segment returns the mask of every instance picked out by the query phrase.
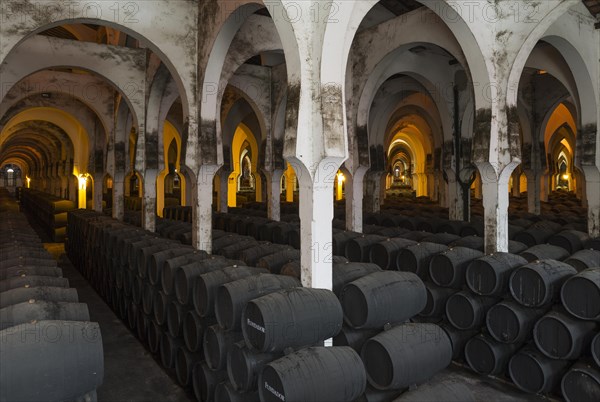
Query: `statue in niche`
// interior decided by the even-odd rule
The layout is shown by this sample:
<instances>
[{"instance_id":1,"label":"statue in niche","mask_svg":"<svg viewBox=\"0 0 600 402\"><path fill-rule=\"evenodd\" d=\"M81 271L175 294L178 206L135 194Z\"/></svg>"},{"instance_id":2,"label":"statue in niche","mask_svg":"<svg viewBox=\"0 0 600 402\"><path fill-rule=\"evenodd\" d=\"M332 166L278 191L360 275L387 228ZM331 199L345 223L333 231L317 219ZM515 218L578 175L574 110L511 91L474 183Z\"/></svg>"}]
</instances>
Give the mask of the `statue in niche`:
<instances>
[{"instance_id":1,"label":"statue in niche","mask_svg":"<svg viewBox=\"0 0 600 402\"><path fill-rule=\"evenodd\" d=\"M245 190L254 190L254 178L251 172L251 162L249 156L245 155L242 160L242 173L240 177L240 190L244 191Z\"/></svg>"}]
</instances>

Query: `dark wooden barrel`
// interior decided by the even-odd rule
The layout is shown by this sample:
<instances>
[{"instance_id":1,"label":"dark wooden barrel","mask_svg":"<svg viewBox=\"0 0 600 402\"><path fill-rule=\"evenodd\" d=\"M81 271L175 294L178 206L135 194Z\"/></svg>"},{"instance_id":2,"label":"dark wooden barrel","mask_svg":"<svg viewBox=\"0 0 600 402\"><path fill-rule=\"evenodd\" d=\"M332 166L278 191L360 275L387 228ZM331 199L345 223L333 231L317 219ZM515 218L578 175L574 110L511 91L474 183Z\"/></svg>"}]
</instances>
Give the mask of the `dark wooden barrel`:
<instances>
[{"instance_id":1,"label":"dark wooden barrel","mask_svg":"<svg viewBox=\"0 0 600 402\"><path fill-rule=\"evenodd\" d=\"M175 372L177 375L177 379L182 387L186 387L190 384L192 377L192 369L196 363L202 360L202 353L193 353L186 349L185 346L181 346L177 351L175 358Z\"/></svg>"},{"instance_id":2,"label":"dark wooden barrel","mask_svg":"<svg viewBox=\"0 0 600 402\"><path fill-rule=\"evenodd\" d=\"M479 401L472 389L466 384L457 381L453 379L434 381L420 385L413 390L409 390L393 401L395 402L431 402L435 401L452 402L474 402Z\"/></svg>"},{"instance_id":3,"label":"dark wooden barrel","mask_svg":"<svg viewBox=\"0 0 600 402\"><path fill-rule=\"evenodd\" d=\"M215 396L214 394L215 401L226 402L252 402L259 401L259 396L257 390L253 390L248 392L241 392L235 389L235 388L228 380L223 382L219 383L215 389Z\"/></svg>"},{"instance_id":4,"label":"dark wooden barrel","mask_svg":"<svg viewBox=\"0 0 600 402\"><path fill-rule=\"evenodd\" d=\"M0 309L0 331L17 325L37 321L50 321L54 320L73 321L90 321L87 304L83 303L60 302L37 300L32 300L16 304Z\"/></svg>"},{"instance_id":5,"label":"dark wooden barrel","mask_svg":"<svg viewBox=\"0 0 600 402\"><path fill-rule=\"evenodd\" d=\"M169 303L175 299L171 296L167 295L164 292L160 291L155 294L155 298L153 302L153 312L154 320L160 325L167 324L167 311Z\"/></svg>"},{"instance_id":6,"label":"dark wooden barrel","mask_svg":"<svg viewBox=\"0 0 600 402\"><path fill-rule=\"evenodd\" d=\"M379 328L388 323L398 323L403 322L422 311L426 304L427 298L425 286L420 278L415 274L409 272L384 271L373 273L351 282L344 287L340 299L343 308L345 322L354 328Z\"/></svg>"},{"instance_id":7,"label":"dark wooden barrel","mask_svg":"<svg viewBox=\"0 0 600 402\"><path fill-rule=\"evenodd\" d=\"M344 263L333 263L332 268L333 281L332 290L339 298L345 285L353 281L375 272L380 272L381 268L375 264L370 263L352 262L348 262Z\"/></svg>"},{"instance_id":8,"label":"dark wooden barrel","mask_svg":"<svg viewBox=\"0 0 600 402\"><path fill-rule=\"evenodd\" d=\"M97 388L102 384L104 376L104 365L103 346L100 329L97 323L77 321L39 321L35 323L26 323L0 332L0 368L0 385L0 401L33 401L40 400L40 390L43 390L43 399L57 401L70 400Z\"/></svg>"},{"instance_id":9,"label":"dark wooden barrel","mask_svg":"<svg viewBox=\"0 0 600 402\"><path fill-rule=\"evenodd\" d=\"M448 245L461 239L461 237L457 235L449 233L434 233L422 239L422 242L426 242L440 244L448 246Z\"/></svg>"},{"instance_id":10,"label":"dark wooden barrel","mask_svg":"<svg viewBox=\"0 0 600 402\"><path fill-rule=\"evenodd\" d=\"M203 343L205 330L210 326L215 324L214 318L201 318L194 310L190 310L185 313L183 321L182 328L184 342L187 348L192 352L197 352L202 350L202 345Z\"/></svg>"},{"instance_id":11,"label":"dark wooden barrel","mask_svg":"<svg viewBox=\"0 0 600 402\"><path fill-rule=\"evenodd\" d=\"M161 363L165 368L169 369L173 369L175 366L175 361L177 350L182 346L182 342L180 338L175 338L166 333L161 337L159 351L160 359Z\"/></svg>"},{"instance_id":12,"label":"dark wooden barrel","mask_svg":"<svg viewBox=\"0 0 600 402\"><path fill-rule=\"evenodd\" d=\"M495 375L503 373L511 357L518 349L520 345L514 344L501 343L485 335L479 335L470 339L465 346L465 358L471 368L476 372L483 375Z\"/></svg>"},{"instance_id":13,"label":"dark wooden barrel","mask_svg":"<svg viewBox=\"0 0 600 402\"><path fill-rule=\"evenodd\" d=\"M453 355L453 360L459 360L463 358L465 345L470 339L479 333L479 329L473 330L460 330L455 327L447 321L442 321L439 325L444 331L448 336L452 345Z\"/></svg>"},{"instance_id":14,"label":"dark wooden barrel","mask_svg":"<svg viewBox=\"0 0 600 402\"><path fill-rule=\"evenodd\" d=\"M598 332L598 333L593 339L591 345L591 354L593 359L596 364L600 367L600 332Z\"/></svg>"},{"instance_id":15,"label":"dark wooden barrel","mask_svg":"<svg viewBox=\"0 0 600 402\"><path fill-rule=\"evenodd\" d=\"M193 299L193 303L197 313L203 317L214 315L214 303L218 287L222 285L236 280L263 273L268 273L266 269L234 265L206 273L198 276L194 284ZM178 284L175 289L178 289Z\"/></svg>"},{"instance_id":16,"label":"dark wooden barrel","mask_svg":"<svg viewBox=\"0 0 600 402\"><path fill-rule=\"evenodd\" d=\"M523 257L529 262L533 262L537 260L543 260L548 259L560 261L565 260L569 256L569 252L562 247L546 244L539 244L541 245L536 245L529 248L520 254Z\"/></svg>"},{"instance_id":17,"label":"dark wooden barrel","mask_svg":"<svg viewBox=\"0 0 600 402\"><path fill-rule=\"evenodd\" d=\"M257 267L266 269L270 272L274 274L279 274L283 266L287 263L291 261L300 261L300 250L293 250L287 250L279 251L273 254L261 257L256 264Z\"/></svg>"},{"instance_id":18,"label":"dark wooden barrel","mask_svg":"<svg viewBox=\"0 0 600 402\"><path fill-rule=\"evenodd\" d=\"M513 273L509 282L509 288L512 295L520 304L529 307L542 307L552 304L559 296L560 290L564 282L570 277L576 274L576 270L570 265L554 260L540 260L518 268Z\"/></svg>"},{"instance_id":19,"label":"dark wooden barrel","mask_svg":"<svg viewBox=\"0 0 600 402\"><path fill-rule=\"evenodd\" d=\"M160 351L160 342L162 337L167 330L165 327L158 324L153 320L150 320L148 324L147 335L147 339L149 350L154 354L158 354Z\"/></svg>"},{"instance_id":20,"label":"dark wooden barrel","mask_svg":"<svg viewBox=\"0 0 600 402\"><path fill-rule=\"evenodd\" d=\"M378 329L355 329L348 326L344 325L341 330L333 339L333 346L347 346L351 347L359 353L362 349L363 344L369 339L378 334L381 331Z\"/></svg>"},{"instance_id":21,"label":"dark wooden barrel","mask_svg":"<svg viewBox=\"0 0 600 402\"><path fill-rule=\"evenodd\" d=\"M341 232L333 234L332 241L332 247L334 255L345 256L345 250L347 242L352 239L362 236L362 234L357 232L345 231L341 231Z\"/></svg>"},{"instance_id":22,"label":"dark wooden barrel","mask_svg":"<svg viewBox=\"0 0 600 402\"><path fill-rule=\"evenodd\" d=\"M596 323L589 321L583 321L557 311L551 311L536 322L533 334L535 343L539 350L547 356L553 359L561 359L570 360L577 359L582 353L587 352L592 339L596 333L597 329Z\"/></svg>"},{"instance_id":23,"label":"dark wooden barrel","mask_svg":"<svg viewBox=\"0 0 600 402\"><path fill-rule=\"evenodd\" d=\"M478 296L468 291L461 291L449 297L446 304L446 315L449 322L457 328L462 330L466 330L478 328L485 322L487 311L500 300L493 297Z\"/></svg>"},{"instance_id":24,"label":"dark wooden barrel","mask_svg":"<svg viewBox=\"0 0 600 402\"><path fill-rule=\"evenodd\" d=\"M214 371L209 368L205 361L201 361L196 363L193 368L192 375L192 381L195 398L199 401L212 401L214 397L214 392L217 385L227 379L227 372L224 370Z\"/></svg>"},{"instance_id":25,"label":"dark wooden barrel","mask_svg":"<svg viewBox=\"0 0 600 402\"><path fill-rule=\"evenodd\" d=\"M468 265L472 261L483 256L481 252L467 248L461 247L455 247L436 255L431 258L429 266L429 274L434 283L440 286L454 288L459 288L465 283L466 271Z\"/></svg>"},{"instance_id":26,"label":"dark wooden barrel","mask_svg":"<svg viewBox=\"0 0 600 402\"><path fill-rule=\"evenodd\" d=\"M175 296L180 303L184 305L190 304L193 300L193 294L194 286L198 277L203 274L224 268L230 266L235 265L235 262L221 257L210 257L204 260L195 262L181 266L175 272L175 278L174 282Z\"/></svg>"},{"instance_id":27,"label":"dark wooden barrel","mask_svg":"<svg viewBox=\"0 0 600 402\"><path fill-rule=\"evenodd\" d=\"M562 248L567 250L569 254L573 254L578 251L584 248L585 243L590 239L589 235L587 233L574 230L566 230L554 235L548 239L548 243L552 245L558 246Z\"/></svg>"},{"instance_id":28,"label":"dark wooden barrel","mask_svg":"<svg viewBox=\"0 0 600 402\"><path fill-rule=\"evenodd\" d=\"M449 297L456 293L457 289L447 288L443 288L429 282L426 282L427 301L425 306L419 314L423 317L442 317L446 311L446 303Z\"/></svg>"},{"instance_id":29,"label":"dark wooden barrel","mask_svg":"<svg viewBox=\"0 0 600 402\"><path fill-rule=\"evenodd\" d=\"M398 252L396 262L396 268L401 271L413 272L423 279L427 279L429 276L429 266L431 258L436 255L448 250L447 246L434 243L423 242L406 248Z\"/></svg>"},{"instance_id":30,"label":"dark wooden barrel","mask_svg":"<svg viewBox=\"0 0 600 402\"><path fill-rule=\"evenodd\" d=\"M248 302L242 316L242 330L247 344L262 352L278 352L290 347L297 347L310 345L334 336L341 330L343 319L342 308L338 299L333 292L324 289L292 288L266 295Z\"/></svg>"},{"instance_id":31,"label":"dark wooden barrel","mask_svg":"<svg viewBox=\"0 0 600 402\"><path fill-rule=\"evenodd\" d=\"M364 391L366 386L366 378L365 369L358 354L350 347L310 347L288 355L267 364L260 375L259 386L259 393L261 401L268 402L295 401L315 402L328 401L352 401L359 397Z\"/></svg>"},{"instance_id":32,"label":"dark wooden barrel","mask_svg":"<svg viewBox=\"0 0 600 402\"><path fill-rule=\"evenodd\" d=\"M204 335L204 354L208 367L213 370L226 370L227 356L233 344L243 339L243 334L239 331L226 331L218 325L213 325L206 328Z\"/></svg>"},{"instance_id":33,"label":"dark wooden barrel","mask_svg":"<svg viewBox=\"0 0 600 402\"><path fill-rule=\"evenodd\" d=\"M190 307L180 305L177 301L173 300L168 304L167 311L167 326L169 334L173 337L180 337L182 334L183 320L186 314Z\"/></svg>"},{"instance_id":34,"label":"dark wooden barrel","mask_svg":"<svg viewBox=\"0 0 600 402\"><path fill-rule=\"evenodd\" d=\"M529 340L532 336L532 331L534 326L538 319L542 317L547 312L547 308L531 308L523 306L516 302L511 300L504 300L490 308L487 314L486 321L488 331L495 340L505 343L514 343L518 344Z\"/></svg>"},{"instance_id":35,"label":"dark wooden barrel","mask_svg":"<svg viewBox=\"0 0 600 402\"><path fill-rule=\"evenodd\" d=\"M561 390L566 402L592 402L600 400L600 370L592 365L585 361L581 361L577 363L566 373L561 382Z\"/></svg>"},{"instance_id":36,"label":"dark wooden barrel","mask_svg":"<svg viewBox=\"0 0 600 402\"><path fill-rule=\"evenodd\" d=\"M548 227L538 226L536 227L532 226L524 230L519 232L514 235L514 240L518 241L527 245L530 247L540 244L544 244L561 228L552 227Z\"/></svg>"},{"instance_id":37,"label":"dark wooden barrel","mask_svg":"<svg viewBox=\"0 0 600 402\"><path fill-rule=\"evenodd\" d=\"M403 249L416 244L414 240L399 238L391 238L373 245L370 250L370 262L376 264L383 269L387 270L392 269L397 269L396 264L398 252Z\"/></svg>"},{"instance_id":38,"label":"dark wooden barrel","mask_svg":"<svg viewBox=\"0 0 600 402\"><path fill-rule=\"evenodd\" d=\"M162 277L162 272L164 265L165 261L177 257L188 254L192 254L194 251L194 249L190 247L180 246L161 251L157 253L151 255L149 260L149 264L147 268L148 278L149 282L153 285L159 285Z\"/></svg>"},{"instance_id":39,"label":"dark wooden barrel","mask_svg":"<svg viewBox=\"0 0 600 402\"><path fill-rule=\"evenodd\" d=\"M357 237L353 238L347 241L346 246L345 252L345 256L349 261L356 262L369 262L370 255L370 251L373 245L386 240L386 237L381 236L377 235L364 235Z\"/></svg>"},{"instance_id":40,"label":"dark wooden barrel","mask_svg":"<svg viewBox=\"0 0 600 402\"><path fill-rule=\"evenodd\" d=\"M226 330L241 330L241 320L242 312L247 302L258 297L283 289L301 286L300 280L288 276L268 274L259 274L261 275L252 276L226 283L218 287L215 302L215 313L218 323Z\"/></svg>"},{"instance_id":41,"label":"dark wooden barrel","mask_svg":"<svg viewBox=\"0 0 600 402\"><path fill-rule=\"evenodd\" d=\"M589 268L600 267L600 250L585 249L577 252L572 255L563 262L572 266L579 272Z\"/></svg>"},{"instance_id":42,"label":"dark wooden barrel","mask_svg":"<svg viewBox=\"0 0 600 402\"><path fill-rule=\"evenodd\" d=\"M34 300L40 300L52 302L68 302L75 303L79 301L77 289L72 288L48 287L22 287L9 290L0 294L0 309L13 305Z\"/></svg>"},{"instance_id":43,"label":"dark wooden barrel","mask_svg":"<svg viewBox=\"0 0 600 402\"><path fill-rule=\"evenodd\" d=\"M411 323L397 326L374 337L365 342L361 355L366 369L369 382L372 386L378 389L399 389L409 387L410 385L423 383L450 364L452 359L452 346L447 335L439 326L432 324L415 324Z\"/></svg>"},{"instance_id":44,"label":"dark wooden barrel","mask_svg":"<svg viewBox=\"0 0 600 402\"><path fill-rule=\"evenodd\" d=\"M588 320L600 321L600 268L595 268L587 269L568 279L563 285L561 289L561 301L568 312L579 319Z\"/></svg>"},{"instance_id":45,"label":"dark wooden barrel","mask_svg":"<svg viewBox=\"0 0 600 402\"><path fill-rule=\"evenodd\" d=\"M565 372L570 365L570 361L551 359L545 356L534 347L529 346L524 348L515 354L509 362L508 371L513 383L523 391L532 394L545 394L554 391L560 382Z\"/></svg>"},{"instance_id":46,"label":"dark wooden barrel","mask_svg":"<svg viewBox=\"0 0 600 402\"><path fill-rule=\"evenodd\" d=\"M56 287L67 288L69 287L69 283L68 279L64 278L40 276L27 276L23 277L15 277L9 278L0 282L0 293L13 289L24 287Z\"/></svg>"},{"instance_id":47,"label":"dark wooden barrel","mask_svg":"<svg viewBox=\"0 0 600 402\"><path fill-rule=\"evenodd\" d=\"M227 368L229 380L236 390L244 391L249 391L257 388L258 382L258 376L266 364L283 356L281 353L263 353L249 349L243 340L232 345L227 356Z\"/></svg>"},{"instance_id":48,"label":"dark wooden barrel","mask_svg":"<svg viewBox=\"0 0 600 402\"><path fill-rule=\"evenodd\" d=\"M520 256L514 254L498 252L481 257L470 262L466 271L466 282L470 290L477 294L485 296L501 296L507 293L510 276L515 269L519 267L527 264L527 260Z\"/></svg>"},{"instance_id":49,"label":"dark wooden barrel","mask_svg":"<svg viewBox=\"0 0 600 402\"><path fill-rule=\"evenodd\" d=\"M63 277L63 273L61 268L49 266L39 266L27 265L25 266L16 266L4 269L0 269L0 280L4 280L9 278L23 276L36 276L59 277Z\"/></svg>"}]
</instances>

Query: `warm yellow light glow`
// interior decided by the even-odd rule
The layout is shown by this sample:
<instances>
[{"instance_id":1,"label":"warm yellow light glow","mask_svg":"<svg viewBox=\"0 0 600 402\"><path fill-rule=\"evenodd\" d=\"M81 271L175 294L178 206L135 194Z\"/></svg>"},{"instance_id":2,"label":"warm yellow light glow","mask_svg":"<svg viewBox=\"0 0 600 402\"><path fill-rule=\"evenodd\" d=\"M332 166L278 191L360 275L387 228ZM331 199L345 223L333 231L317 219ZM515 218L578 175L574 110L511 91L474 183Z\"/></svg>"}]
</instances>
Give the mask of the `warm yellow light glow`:
<instances>
[{"instance_id":1,"label":"warm yellow light glow","mask_svg":"<svg viewBox=\"0 0 600 402\"><path fill-rule=\"evenodd\" d=\"M539 75L543 75L547 74L547 71L545 70L539 70L538 73Z\"/></svg>"},{"instance_id":2,"label":"warm yellow light glow","mask_svg":"<svg viewBox=\"0 0 600 402\"><path fill-rule=\"evenodd\" d=\"M30 188L31 180L28 176L26 176L26 180L27 184L26 183L27 188Z\"/></svg>"},{"instance_id":3,"label":"warm yellow light glow","mask_svg":"<svg viewBox=\"0 0 600 402\"><path fill-rule=\"evenodd\" d=\"M340 185L345 181L345 177L343 173L339 172L337 175L338 184L340 184Z\"/></svg>"},{"instance_id":4,"label":"warm yellow light glow","mask_svg":"<svg viewBox=\"0 0 600 402\"><path fill-rule=\"evenodd\" d=\"M562 176L563 180L567 180L569 179L569 175L567 174L565 174Z\"/></svg>"},{"instance_id":5,"label":"warm yellow light glow","mask_svg":"<svg viewBox=\"0 0 600 402\"><path fill-rule=\"evenodd\" d=\"M86 190L87 179L84 175L80 175L78 179L79 185L79 189L82 190Z\"/></svg>"}]
</instances>

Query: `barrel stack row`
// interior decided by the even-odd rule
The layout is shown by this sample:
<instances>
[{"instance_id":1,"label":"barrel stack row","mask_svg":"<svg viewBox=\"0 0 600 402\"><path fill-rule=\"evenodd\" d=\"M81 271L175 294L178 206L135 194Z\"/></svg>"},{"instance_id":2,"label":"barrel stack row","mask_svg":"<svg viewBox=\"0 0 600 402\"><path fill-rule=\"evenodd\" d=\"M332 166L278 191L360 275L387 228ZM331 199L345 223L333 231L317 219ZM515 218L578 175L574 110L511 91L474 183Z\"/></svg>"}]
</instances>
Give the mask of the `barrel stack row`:
<instances>
[{"instance_id":1,"label":"barrel stack row","mask_svg":"<svg viewBox=\"0 0 600 402\"><path fill-rule=\"evenodd\" d=\"M68 200L62 199L53 195L31 189L23 188L20 191L20 204L22 208L32 215L54 242L63 242L66 234L67 218L67 213L75 208L74 202Z\"/></svg>"},{"instance_id":2,"label":"barrel stack row","mask_svg":"<svg viewBox=\"0 0 600 402\"><path fill-rule=\"evenodd\" d=\"M18 204L4 190L0 194L0 256L0 381L0 401L54 400L59 401L96 401L96 389L103 383L103 350L99 324L90 321L87 305L79 302L77 290L69 287L69 282L63 275L55 260L44 248L38 236L28 224L26 217L18 212Z\"/></svg>"},{"instance_id":3,"label":"barrel stack row","mask_svg":"<svg viewBox=\"0 0 600 402\"><path fill-rule=\"evenodd\" d=\"M280 369L276 366L271 376L286 375L289 382L297 376L287 372L298 366L289 362L299 360L309 365L308 373L320 368L320 379L328 378L323 371L324 366L352 367L348 362L361 362L353 350L316 348L306 349L336 334L342 319L340 303L331 292L300 288L299 280L286 276L276 275L263 268L244 266L244 262L202 252L89 211L77 211L69 214L69 238L67 249L71 258L153 353L157 354L164 367L174 375L183 387L193 387L197 400L259 400L258 377L261 368L269 362L284 357L284 351L296 351L299 355L288 354ZM288 307L288 326L272 326L268 323L284 321L265 317L273 308L270 303ZM337 380L340 386L327 392L341 392L364 373L363 364L355 364L350 377L342 376ZM276 292L275 300L266 301L266 309L257 303L250 318L241 319L247 302ZM337 326L330 320L325 320L321 329L315 330L315 320L322 315L328 302L331 306L329 310L336 314ZM269 394L287 391L274 382L265 389ZM247 342L257 345L262 341L252 330L265 335L260 353L255 345L251 351ZM366 380L352 386L359 389L348 396L359 395ZM215 248L224 233L215 231ZM248 329L244 335L243 322L250 323Z\"/></svg>"},{"instance_id":4,"label":"barrel stack row","mask_svg":"<svg viewBox=\"0 0 600 402\"><path fill-rule=\"evenodd\" d=\"M549 259L530 261L522 255L503 253L484 255L476 250L460 247L448 248L432 243L416 243L398 251L397 260L401 271L415 272L425 281L427 301L418 321L439 323L453 343L453 358L460 362L464 359L473 370L483 375L501 376L508 371L511 380L524 391L532 393L556 393L563 374L579 357L599 352L590 349L592 337L598 333L597 321L600 310L600 284L596 268L586 268L577 274L580 261L568 259L564 262ZM575 387L561 389L566 400L598 400L598 378L596 370L588 363L585 375L578 378L581 391L577 395ZM562 291L563 306L557 305ZM579 373L584 361L575 366Z\"/></svg>"}]
</instances>

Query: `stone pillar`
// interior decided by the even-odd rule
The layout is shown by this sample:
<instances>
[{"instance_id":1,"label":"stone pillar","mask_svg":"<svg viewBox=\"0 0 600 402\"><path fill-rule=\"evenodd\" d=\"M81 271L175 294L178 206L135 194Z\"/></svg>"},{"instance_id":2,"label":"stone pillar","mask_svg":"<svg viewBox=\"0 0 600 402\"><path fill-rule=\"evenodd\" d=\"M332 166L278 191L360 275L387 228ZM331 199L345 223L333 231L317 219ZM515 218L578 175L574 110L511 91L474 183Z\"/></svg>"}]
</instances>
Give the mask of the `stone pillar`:
<instances>
[{"instance_id":1,"label":"stone pillar","mask_svg":"<svg viewBox=\"0 0 600 402\"><path fill-rule=\"evenodd\" d=\"M94 174L93 179L94 186L93 189L93 200L94 210L101 213L103 210L102 204L103 200L103 176L101 172Z\"/></svg>"},{"instance_id":2,"label":"stone pillar","mask_svg":"<svg viewBox=\"0 0 600 402\"><path fill-rule=\"evenodd\" d=\"M229 176L231 172L222 168L217 176L219 181L219 186L218 201L217 210L222 213L227 213L228 211L229 182Z\"/></svg>"},{"instance_id":3,"label":"stone pillar","mask_svg":"<svg viewBox=\"0 0 600 402\"><path fill-rule=\"evenodd\" d=\"M125 203L125 195L124 186L125 176L124 172L116 172L113 179L113 196L112 217L118 220L123 221L124 217Z\"/></svg>"},{"instance_id":4,"label":"stone pillar","mask_svg":"<svg viewBox=\"0 0 600 402\"><path fill-rule=\"evenodd\" d=\"M313 288L332 289L332 222L334 214L333 183L336 175L331 176L332 166L323 159L313 175L304 166L298 176L300 187L300 195L299 208L301 223L301 277L303 286ZM335 171L339 168L341 161L336 161L337 167Z\"/></svg>"},{"instance_id":5,"label":"stone pillar","mask_svg":"<svg viewBox=\"0 0 600 402\"><path fill-rule=\"evenodd\" d=\"M485 251L487 254L499 252L508 252L508 218L509 196L508 185L511 174L519 163L512 162L498 172L489 162L477 164L481 174L483 189L484 222L485 240Z\"/></svg>"},{"instance_id":6,"label":"stone pillar","mask_svg":"<svg viewBox=\"0 0 600 402\"><path fill-rule=\"evenodd\" d=\"M520 177L521 171L519 170L512 175L513 180L512 193L513 198L514 197L519 198L521 193L520 184Z\"/></svg>"},{"instance_id":7,"label":"stone pillar","mask_svg":"<svg viewBox=\"0 0 600 402\"><path fill-rule=\"evenodd\" d=\"M295 183L296 178L295 174L290 171L286 176L286 202L294 202L294 192L296 181Z\"/></svg>"},{"instance_id":8,"label":"stone pillar","mask_svg":"<svg viewBox=\"0 0 600 402\"><path fill-rule=\"evenodd\" d=\"M381 204L383 200L382 195L382 179L385 175L385 172L381 171L374 172L368 172L365 179L365 191L364 198L365 196L364 205L365 211L371 213L376 213L380 211Z\"/></svg>"},{"instance_id":9,"label":"stone pillar","mask_svg":"<svg viewBox=\"0 0 600 402\"><path fill-rule=\"evenodd\" d=\"M216 165L201 165L199 168L199 173L192 187L193 196L192 245L199 250L203 250L208 253L212 253L212 215L213 193L213 183L214 177L220 167Z\"/></svg>"},{"instance_id":10,"label":"stone pillar","mask_svg":"<svg viewBox=\"0 0 600 402\"><path fill-rule=\"evenodd\" d=\"M349 172L345 171L346 177L346 230L362 233L363 229L363 201L365 176L369 168L361 166L352 174Z\"/></svg>"},{"instance_id":11,"label":"stone pillar","mask_svg":"<svg viewBox=\"0 0 600 402\"><path fill-rule=\"evenodd\" d=\"M528 212L537 215L541 215L541 177L540 173L530 169L525 170L525 174L527 178L527 188L528 208Z\"/></svg>"},{"instance_id":12,"label":"stone pillar","mask_svg":"<svg viewBox=\"0 0 600 402\"><path fill-rule=\"evenodd\" d=\"M585 182L584 186L585 190L584 198L587 198L588 218L588 233L593 237L600 237L600 171L598 167L594 166L585 166L581 168L584 172L585 178Z\"/></svg>"},{"instance_id":13,"label":"stone pillar","mask_svg":"<svg viewBox=\"0 0 600 402\"><path fill-rule=\"evenodd\" d=\"M156 210L157 206L156 201L156 180L158 173L158 169L146 169L144 173L142 191L143 189L142 202L142 227L150 232L154 232L156 228Z\"/></svg>"},{"instance_id":14,"label":"stone pillar","mask_svg":"<svg viewBox=\"0 0 600 402\"><path fill-rule=\"evenodd\" d=\"M548 198L551 191L552 185L550 181L551 176L548 171L547 171L542 174L541 175L540 181L541 185L540 190L540 200L544 202L548 202Z\"/></svg>"},{"instance_id":15,"label":"stone pillar","mask_svg":"<svg viewBox=\"0 0 600 402\"><path fill-rule=\"evenodd\" d=\"M275 169L272 171L264 171L266 182L267 195L266 199L267 203L268 218L274 221L280 221L281 217L281 204L280 200L281 194L281 179L283 175L283 170L279 169Z\"/></svg>"}]
</instances>

